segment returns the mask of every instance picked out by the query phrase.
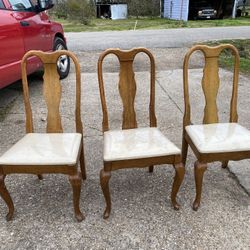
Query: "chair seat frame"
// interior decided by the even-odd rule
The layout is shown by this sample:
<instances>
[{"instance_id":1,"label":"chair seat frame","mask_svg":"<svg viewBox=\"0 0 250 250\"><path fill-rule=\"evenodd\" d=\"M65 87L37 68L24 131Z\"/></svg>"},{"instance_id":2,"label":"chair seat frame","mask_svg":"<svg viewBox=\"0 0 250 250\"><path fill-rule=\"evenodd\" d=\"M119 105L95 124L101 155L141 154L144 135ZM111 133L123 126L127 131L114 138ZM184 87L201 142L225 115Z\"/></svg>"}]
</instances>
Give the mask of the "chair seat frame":
<instances>
[{"instance_id":1,"label":"chair seat frame","mask_svg":"<svg viewBox=\"0 0 250 250\"><path fill-rule=\"evenodd\" d=\"M196 157L199 162L208 163L210 163L216 161L224 162L229 160L234 161L239 161L241 160L250 158L250 151L241 151L233 152L235 151L230 152L212 153L200 153L196 146L194 144L192 140L186 132L185 137L185 139L190 146Z\"/></svg>"}]
</instances>

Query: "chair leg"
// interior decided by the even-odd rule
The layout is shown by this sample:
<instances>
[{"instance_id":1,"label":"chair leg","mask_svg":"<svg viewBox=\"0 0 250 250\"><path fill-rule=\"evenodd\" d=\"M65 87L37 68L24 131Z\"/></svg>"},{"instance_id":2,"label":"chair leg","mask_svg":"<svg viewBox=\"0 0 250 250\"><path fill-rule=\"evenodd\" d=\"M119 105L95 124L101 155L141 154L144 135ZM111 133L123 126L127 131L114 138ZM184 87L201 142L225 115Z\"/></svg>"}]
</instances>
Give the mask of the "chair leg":
<instances>
[{"instance_id":1,"label":"chair leg","mask_svg":"<svg viewBox=\"0 0 250 250\"><path fill-rule=\"evenodd\" d=\"M100 172L100 181L102 190L105 198L106 204L106 208L104 212L103 217L105 219L109 218L111 210L111 200L109 188L109 181L111 177L111 172L109 171L105 171L103 168Z\"/></svg>"},{"instance_id":2,"label":"chair leg","mask_svg":"<svg viewBox=\"0 0 250 250\"><path fill-rule=\"evenodd\" d=\"M224 169L228 167L228 162L230 161L226 161L222 162L222 168L224 168Z\"/></svg>"},{"instance_id":3,"label":"chair leg","mask_svg":"<svg viewBox=\"0 0 250 250\"><path fill-rule=\"evenodd\" d=\"M75 216L78 222L80 222L85 219L84 215L81 213L79 205L80 200L81 184L81 177L80 173L75 174L77 175L71 175L69 176L69 180L71 184L73 191L73 200Z\"/></svg>"},{"instance_id":4,"label":"chair leg","mask_svg":"<svg viewBox=\"0 0 250 250\"><path fill-rule=\"evenodd\" d=\"M175 210L179 210L180 206L177 202L176 199L177 194L184 178L185 172L185 168L183 164L184 163L177 163L179 164L175 164L174 166L176 174L175 175L173 185L171 194L171 198L172 204Z\"/></svg>"},{"instance_id":5,"label":"chair leg","mask_svg":"<svg viewBox=\"0 0 250 250\"><path fill-rule=\"evenodd\" d=\"M82 148L80 156L80 164L82 179L85 180L86 180L86 170L85 165L84 150L83 145L82 143Z\"/></svg>"},{"instance_id":6,"label":"chair leg","mask_svg":"<svg viewBox=\"0 0 250 250\"><path fill-rule=\"evenodd\" d=\"M204 172L205 172L207 168L207 164L205 163L201 163L198 161L196 161L194 165L195 179L196 191L196 195L195 200L193 204L193 210L197 211L200 205L202 189L202 185Z\"/></svg>"},{"instance_id":7,"label":"chair leg","mask_svg":"<svg viewBox=\"0 0 250 250\"><path fill-rule=\"evenodd\" d=\"M8 207L9 211L6 217L6 220L9 221L13 218L14 210L14 205L11 197L5 185L5 182L4 182L6 175L1 174L0 177L0 195L3 199Z\"/></svg>"},{"instance_id":8,"label":"chair leg","mask_svg":"<svg viewBox=\"0 0 250 250\"><path fill-rule=\"evenodd\" d=\"M149 173L153 173L154 169L154 166L152 165L150 166L149 167Z\"/></svg>"},{"instance_id":9,"label":"chair leg","mask_svg":"<svg viewBox=\"0 0 250 250\"><path fill-rule=\"evenodd\" d=\"M182 161L185 167L186 163L188 148L188 144L185 138L184 134L183 133L182 144Z\"/></svg>"},{"instance_id":10,"label":"chair leg","mask_svg":"<svg viewBox=\"0 0 250 250\"><path fill-rule=\"evenodd\" d=\"M37 175L39 180L43 180L43 176L40 174Z\"/></svg>"}]
</instances>

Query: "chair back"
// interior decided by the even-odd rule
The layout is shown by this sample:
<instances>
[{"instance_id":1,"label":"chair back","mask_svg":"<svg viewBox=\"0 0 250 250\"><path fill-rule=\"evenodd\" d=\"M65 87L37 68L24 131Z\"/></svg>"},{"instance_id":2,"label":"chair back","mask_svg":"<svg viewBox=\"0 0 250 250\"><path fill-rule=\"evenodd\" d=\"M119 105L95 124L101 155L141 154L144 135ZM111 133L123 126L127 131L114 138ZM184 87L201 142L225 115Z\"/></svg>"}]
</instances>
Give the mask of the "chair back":
<instances>
[{"instance_id":1,"label":"chair back","mask_svg":"<svg viewBox=\"0 0 250 250\"><path fill-rule=\"evenodd\" d=\"M137 128L137 123L135 110L134 105L135 98L136 92L136 87L135 74L133 68L133 64L135 57L138 53L145 53L149 57L150 61L150 101L149 105L150 127L156 127L155 104L155 63L154 58L150 51L145 48L135 48L130 50L110 49L103 52L100 56L98 62L98 77L100 93L103 115L103 121L102 125L103 129L103 132L109 130L109 124L107 106L106 102L104 85L103 78L103 72L102 67L104 58L110 54L114 54L118 59L120 64L119 85L119 92L122 100L123 108L123 118L122 129L128 129Z\"/></svg>"},{"instance_id":2,"label":"chair back","mask_svg":"<svg viewBox=\"0 0 250 250\"><path fill-rule=\"evenodd\" d=\"M228 49L232 51L232 55L235 57L234 65L233 84L231 101L230 108L230 122L237 122L238 118L237 111L237 96L238 88L239 66L239 54L237 50L233 45L227 44L223 44L218 46L214 47L203 45L197 45L191 48L187 53L184 60L183 71L184 96L185 108L184 117L183 121L184 127L191 124L191 118L190 112L191 112L189 96L188 73L189 60L192 54L196 51L201 51L205 58L205 63L203 71L203 75L201 84L205 98L205 106L204 111L203 124L218 123L218 110L216 101L220 83L219 72L219 57L221 53L224 49Z\"/></svg>"},{"instance_id":3,"label":"chair back","mask_svg":"<svg viewBox=\"0 0 250 250\"><path fill-rule=\"evenodd\" d=\"M29 90L27 78L27 60L31 57L37 56L43 63L44 70L43 81L44 79L43 88L43 93L47 107L48 112L47 115L47 127L46 129L47 133L62 133L63 131L60 112L60 104L62 93L62 88L59 75L57 69L57 62L60 56L66 56L70 57L73 61L75 66L76 72L76 88L75 111L75 116L76 132L82 133L82 127L80 106L81 100L81 81L80 66L76 57L73 53L65 50L57 51L51 53L47 53L40 51L31 50L25 54L21 62L23 91L24 100L26 116L26 133L32 133L34 129L33 126L33 119L32 112L29 95Z\"/></svg>"}]
</instances>

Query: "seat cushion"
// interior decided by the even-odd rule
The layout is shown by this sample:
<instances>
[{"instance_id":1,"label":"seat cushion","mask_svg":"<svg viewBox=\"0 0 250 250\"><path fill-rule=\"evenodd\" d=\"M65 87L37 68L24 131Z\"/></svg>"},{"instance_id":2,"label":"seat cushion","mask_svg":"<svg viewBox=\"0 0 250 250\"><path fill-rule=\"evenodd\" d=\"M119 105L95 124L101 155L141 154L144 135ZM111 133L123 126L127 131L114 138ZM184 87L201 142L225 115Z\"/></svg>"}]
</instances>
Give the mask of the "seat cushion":
<instances>
[{"instance_id":1,"label":"seat cushion","mask_svg":"<svg viewBox=\"0 0 250 250\"><path fill-rule=\"evenodd\" d=\"M82 135L79 133L28 133L20 140L6 152L0 157L0 164L3 165L76 165Z\"/></svg>"},{"instance_id":2,"label":"seat cushion","mask_svg":"<svg viewBox=\"0 0 250 250\"><path fill-rule=\"evenodd\" d=\"M145 158L172 155L176 155L181 153L180 149L178 148L161 133L158 128L138 128L136 129L118 130L108 131L104 133L104 161L110 161L125 160Z\"/></svg>"},{"instance_id":3,"label":"seat cushion","mask_svg":"<svg viewBox=\"0 0 250 250\"><path fill-rule=\"evenodd\" d=\"M236 123L214 123L216 124L194 125L186 126L186 131L196 147L200 153L220 153L231 152L246 151L250 150L250 131L240 125Z\"/></svg>"}]
</instances>

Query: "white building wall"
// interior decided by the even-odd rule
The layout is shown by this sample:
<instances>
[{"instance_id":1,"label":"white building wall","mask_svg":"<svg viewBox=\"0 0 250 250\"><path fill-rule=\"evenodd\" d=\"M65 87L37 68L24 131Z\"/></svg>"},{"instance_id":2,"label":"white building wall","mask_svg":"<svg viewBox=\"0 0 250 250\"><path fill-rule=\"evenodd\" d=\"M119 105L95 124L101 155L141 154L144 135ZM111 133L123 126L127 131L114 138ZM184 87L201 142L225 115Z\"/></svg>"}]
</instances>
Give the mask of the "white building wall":
<instances>
[{"instance_id":1,"label":"white building wall","mask_svg":"<svg viewBox=\"0 0 250 250\"><path fill-rule=\"evenodd\" d=\"M127 9L127 4L114 4L112 5L111 6L111 18L112 20L123 19L127 19L128 10Z\"/></svg>"},{"instance_id":2,"label":"white building wall","mask_svg":"<svg viewBox=\"0 0 250 250\"><path fill-rule=\"evenodd\" d=\"M165 0L164 3L164 17L167 18L176 20L180 20L187 21L188 19L189 4L189 0Z\"/></svg>"}]
</instances>

